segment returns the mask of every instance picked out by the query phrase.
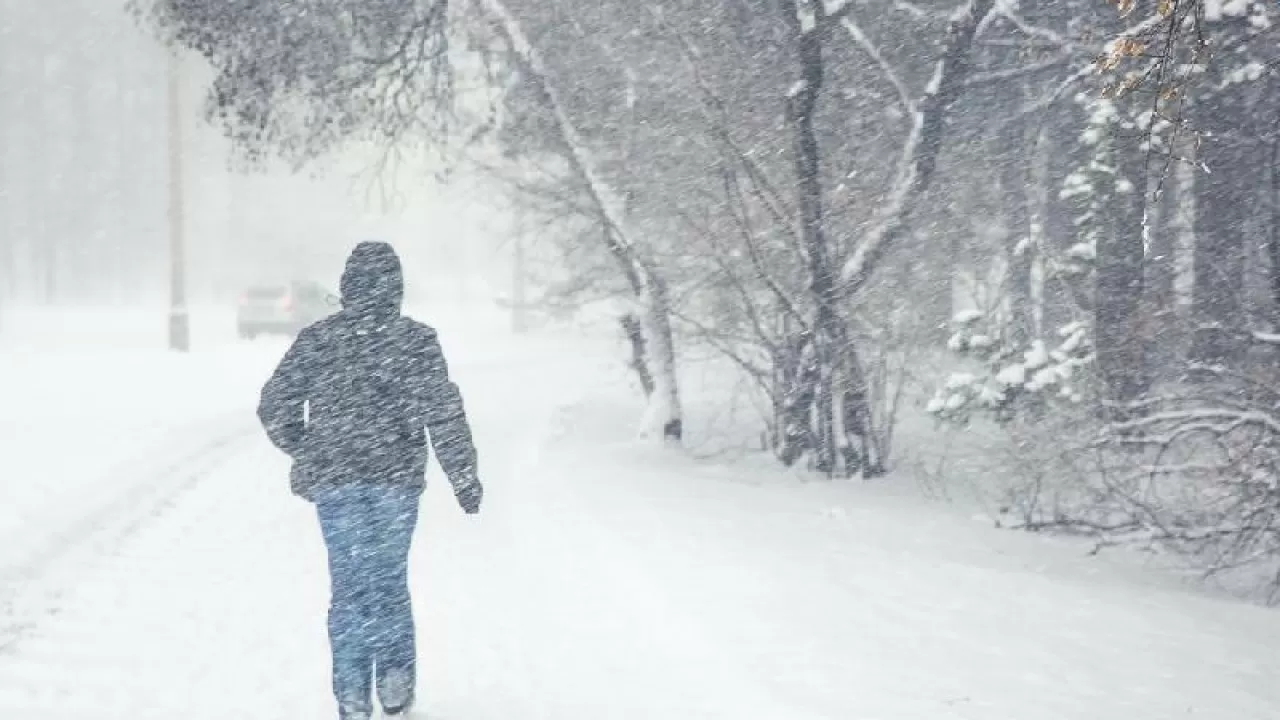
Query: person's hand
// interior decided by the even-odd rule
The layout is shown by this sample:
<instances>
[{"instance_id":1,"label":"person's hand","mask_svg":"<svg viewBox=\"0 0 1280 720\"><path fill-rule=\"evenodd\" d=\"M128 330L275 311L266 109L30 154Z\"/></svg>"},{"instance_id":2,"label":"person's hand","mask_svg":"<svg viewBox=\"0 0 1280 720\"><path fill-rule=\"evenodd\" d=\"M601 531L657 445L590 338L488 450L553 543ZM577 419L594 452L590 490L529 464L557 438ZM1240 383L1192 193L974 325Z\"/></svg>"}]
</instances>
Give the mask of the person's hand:
<instances>
[{"instance_id":1,"label":"person's hand","mask_svg":"<svg viewBox=\"0 0 1280 720\"><path fill-rule=\"evenodd\" d=\"M455 496L461 508L468 514L478 514L483 497L483 487L474 472L468 472L454 484L454 490Z\"/></svg>"}]
</instances>

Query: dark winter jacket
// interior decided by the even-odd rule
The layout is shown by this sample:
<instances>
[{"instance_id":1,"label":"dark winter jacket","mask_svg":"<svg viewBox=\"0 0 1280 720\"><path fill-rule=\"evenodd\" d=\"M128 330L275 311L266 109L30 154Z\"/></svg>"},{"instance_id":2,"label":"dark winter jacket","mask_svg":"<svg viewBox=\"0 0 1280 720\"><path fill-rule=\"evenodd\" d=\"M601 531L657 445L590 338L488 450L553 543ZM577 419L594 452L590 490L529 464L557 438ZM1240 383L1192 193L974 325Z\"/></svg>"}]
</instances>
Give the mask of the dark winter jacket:
<instances>
[{"instance_id":1,"label":"dark winter jacket","mask_svg":"<svg viewBox=\"0 0 1280 720\"><path fill-rule=\"evenodd\" d=\"M341 280L342 310L302 330L262 390L258 415L271 441L294 459L293 491L310 499L317 488L350 483L382 483L424 488L428 431L440 464L455 488L475 478L476 454L459 390L449 377L447 365L434 329L402 315L403 275L398 257L386 243L361 242L349 257Z\"/></svg>"}]
</instances>

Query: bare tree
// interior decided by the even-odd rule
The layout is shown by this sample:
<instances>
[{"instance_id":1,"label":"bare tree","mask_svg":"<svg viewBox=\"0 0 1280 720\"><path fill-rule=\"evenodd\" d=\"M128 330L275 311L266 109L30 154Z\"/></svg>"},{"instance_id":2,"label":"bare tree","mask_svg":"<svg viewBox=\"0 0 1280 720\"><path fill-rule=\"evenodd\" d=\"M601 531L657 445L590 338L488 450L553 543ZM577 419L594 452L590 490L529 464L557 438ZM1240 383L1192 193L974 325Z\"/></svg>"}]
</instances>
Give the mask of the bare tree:
<instances>
[{"instance_id":1,"label":"bare tree","mask_svg":"<svg viewBox=\"0 0 1280 720\"><path fill-rule=\"evenodd\" d=\"M667 283L657 263L628 220L625 201L610 184L561 100L560 93L536 48L529 43L519 22L500 0L480 0L481 9L492 21L493 28L506 44L509 55L550 116L554 137L574 179L584 191L603 226L602 240L617 262L636 300L637 310L624 316L623 322L632 340L633 360L641 377L651 384L646 390L651 402L643 426L643 432L678 443L683 431Z\"/></svg>"}]
</instances>

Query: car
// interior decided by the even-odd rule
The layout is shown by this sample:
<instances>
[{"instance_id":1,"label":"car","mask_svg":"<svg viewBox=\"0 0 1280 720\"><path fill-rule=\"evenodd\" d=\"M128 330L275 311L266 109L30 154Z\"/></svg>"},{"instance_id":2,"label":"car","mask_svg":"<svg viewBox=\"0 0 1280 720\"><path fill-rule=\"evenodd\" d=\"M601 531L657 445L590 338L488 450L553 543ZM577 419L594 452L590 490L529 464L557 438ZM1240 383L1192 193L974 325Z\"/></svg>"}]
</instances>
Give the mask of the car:
<instances>
[{"instance_id":1,"label":"car","mask_svg":"<svg viewBox=\"0 0 1280 720\"><path fill-rule=\"evenodd\" d=\"M249 339L268 334L295 335L305 327L336 311L338 302L335 297L320 285L310 282L291 282L282 284L262 284L248 287L240 295L237 310L237 327L240 338Z\"/></svg>"}]
</instances>

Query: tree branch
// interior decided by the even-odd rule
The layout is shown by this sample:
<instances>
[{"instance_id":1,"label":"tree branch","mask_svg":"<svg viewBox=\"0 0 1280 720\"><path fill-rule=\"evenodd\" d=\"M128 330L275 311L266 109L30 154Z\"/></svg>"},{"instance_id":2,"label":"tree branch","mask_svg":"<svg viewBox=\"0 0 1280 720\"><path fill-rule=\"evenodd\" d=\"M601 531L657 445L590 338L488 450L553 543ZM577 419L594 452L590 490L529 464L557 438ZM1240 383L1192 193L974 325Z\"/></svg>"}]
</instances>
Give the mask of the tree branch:
<instances>
[{"instance_id":1,"label":"tree branch","mask_svg":"<svg viewBox=\"0 0 1280 720\"><path fill-rule=\"evenodd\" d=\"M848 9L841 21L843 26L868 56L877 64L888 81L897 92L899 101L908 118L916 113L916 103L905 84L898 76L894 69L871 39L865 33L855 19L851 16L853 4L851 0L844 6Z\"/></svg>"},{"instance_id":2,"label":"tree branch","mask_svg":"<svg viewBox=\"0 0 1280 720\"><path fill-rule=\"evenodd\" d=\"M942 57L937 61L932 77L921 100L917 103L911 131L902 148L894 182L878 213L869 234L845 262L840 271L840 292L845 295L853 294L868 280L880 259L906 230L913 203L932 181L944 134L944 119L963 89L963 82L970 70L969 57L978 25L992 11L994 0L970 0L955 10L948 26Z\"/></svg>"}]
</instances>

